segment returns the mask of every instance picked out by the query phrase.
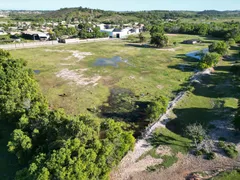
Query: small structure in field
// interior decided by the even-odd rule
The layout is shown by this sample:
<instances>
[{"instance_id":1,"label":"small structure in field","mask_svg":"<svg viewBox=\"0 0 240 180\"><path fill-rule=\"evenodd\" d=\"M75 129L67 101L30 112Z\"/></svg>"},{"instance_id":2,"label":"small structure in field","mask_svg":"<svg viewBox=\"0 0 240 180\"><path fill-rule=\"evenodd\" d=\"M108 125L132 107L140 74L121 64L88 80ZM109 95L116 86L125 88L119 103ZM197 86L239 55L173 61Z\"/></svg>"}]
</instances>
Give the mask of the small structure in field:
<instances>
[{"instance_id":1,"label":"small structure in field","mask_svg":"<svg viewBox=\"0 0 240 180\"><path fill-rule=\"evenodd\" d=\"M197 39L193 39L189 40L186 40L181 43L185 44L196 44L201 43L201 41Z\"/></svg>"},{"instance_id":2,"label":"small structure in field","mask_svg":"<svg viewBox=\"0 0 240 180\"><path fill-rule=\"evenodd\" d=\"M48 40L50 36L44 33L36 31L23 31L22 34L24 38L33 40L37 40L44 41Z\"/></svg>"}]
</instances>

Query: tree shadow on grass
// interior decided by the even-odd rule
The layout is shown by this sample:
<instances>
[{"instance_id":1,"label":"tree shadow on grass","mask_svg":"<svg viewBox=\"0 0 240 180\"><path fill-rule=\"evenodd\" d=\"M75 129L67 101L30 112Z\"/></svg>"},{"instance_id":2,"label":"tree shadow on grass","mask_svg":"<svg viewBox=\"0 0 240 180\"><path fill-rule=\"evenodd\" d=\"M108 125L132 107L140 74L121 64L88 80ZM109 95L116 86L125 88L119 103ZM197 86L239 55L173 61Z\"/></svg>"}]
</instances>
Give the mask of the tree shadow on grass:
<instances>
[{"instance_id":1,"label":"tree shadow on grass","mask_svg":"<svg viewBox=\"0 0 240 180\"><path fill-rule=\"evenodd\" d=\"M147 101L141 101L139 96L135 96L133 92L127 89L121 88L112 88L110 92L110 96L108 97L108 101L99 107L100 111L100 113L98 113L98 116L104 118L109 118L113 119L117 121L122 121L127 123L131 125L131 130L132 128L135 132L134 136L136 137L140 136L142 131L146 128L146 126L150 123L147 117L146 108L153 102Z\"/></svg>"},{"instance_id":2,"label":"tree shadow on grass","mask_svg":"<svg viewBox=\"0 0 240 180\"><path fill-rule=\"evenodd\" d=\"M0 179L9 180L11 180L15 178L15 175L17 171L23 168L23 166L20 166L17 159L16 155L12 154L9 151L8 153L8 148L7 146L8 142L10 139L10 135L15 128L14 126L9 123L1 121L0 134L0 163L1 161L0 168Z\"/></svg>"},{"instance_id":3,"label":"tree shadow on grass","mask_svg":"<svg viewBox=\"0 0 240 180\"><path fill-rule=\"evenodd\" d=\"M225 111L233 112L236 110L232 108L223 108L223 105L218 105L221 107L216 107L211 109L203 108L196 108L178 109L174 109L173 111L176 116L176 118L168 122L166 125L167 128L177 134L184 136L185 130L188 125L193 124L195 123L200 124L206 129L208 129L211 121L216 120L220 120L225 118L229 118L228 116L229 114Z\"/></svg>"},{"instance_id":4,"label":"tree shadow on grass","mask_svg":"<svg viewBox=\"0 0 240 180\"><path fill-rule=\"evenodd\" d=\"M177 65L172 65L167 67L169 68L179 70L183 72L194 72L196 69L196 67L192 65L184 64L179 64Z\"/></svg>"},{"instance_id":5,"label":"tree shadow on grass","mask_svg":"<svg viewBox=\"0 0 240 180\"><path fill-rule=\"evenodd\" d=\"M239 97L239 93L238 93L240 89L238 86L239 86L239 83L237 81L233 81L233 79L232 74L223 72L216 72L218 73L214 73L211 75L205 75L200 77L200 83L194 83L193 85L194 89L192 93L198 96L200 96L212 98L221 98L228 97L237 98ZM219 70L224 70L228 71L228 67L219 67L218 66Z\"/></svg>"},{"instance_id":6,"label":"tree shadow on grass","mask_svg":"<svg viewBox=\"0 0 240 180\"><path fill-rule=\"evenodd\" d=\"M175 58L180 59L184 61L193 63L197 63L200 61L198 59L186 56L186 54L177 54L179 55L175 56Z\"/></svg>"},{"instance_id":7,"label":"tree shadow on grass","mask_svg":"<svg viewBox=\"0 0 240 180\"><path fill-rule=\"evenodd\" d=\"M171 145L183 147L188 147L185 145L183 145L187 142L181 141L178 139L173 138L173 137L162 134L158 134L160 135L157 135L150 137L148 141L150 142L152 146L157 147L161 145Z\"/></svg>"},{"instance_id":8,"label":"tree shadow on grass","mask_svg":"<svg viewBox=\"0 0 240 180\"><path fill-rule=\"evenodd\" d=\"M146 44L132 43L128 43L124 45L130 47L143 48L156 48L156 47Z\"/></svg>"}]
</instances>

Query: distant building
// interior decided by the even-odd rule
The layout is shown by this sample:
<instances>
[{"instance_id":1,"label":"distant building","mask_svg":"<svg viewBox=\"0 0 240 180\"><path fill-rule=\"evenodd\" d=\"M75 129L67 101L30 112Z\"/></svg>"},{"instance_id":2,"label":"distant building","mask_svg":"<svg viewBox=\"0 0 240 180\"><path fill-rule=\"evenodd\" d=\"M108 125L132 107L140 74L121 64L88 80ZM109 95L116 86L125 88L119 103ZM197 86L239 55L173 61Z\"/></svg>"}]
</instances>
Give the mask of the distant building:
<instances>
[{"instance_id":1,"label":"distant building","mask_svg":"<svg viewBox=\"0 0 240 180\"><path fill-rule=\"evenodd\" d=\"M181 43L185 44L196 44L201 43L201 41L197 39L193 39L189 40L186 40Z\"/></svg>"},{"instance_id":2,"label":"distant building","mask_svg":"<svg viewBox=\"0 0 240 180\"><path fill-rule=\"evenodd\" d=\"M7 34L4 30L0 30L0 35L7 35Z\"/></svg>"},{"instance_id":3,"label":"distant building","mask_svg":"<svg viewBox=\"0 0 240 180\"><path fill-rule=\"evenodd\" d=\"M44 33L36 31L23 31L22 34L24 38L33 40L37 40L44 41L48 40L50 36Z\"/></svg>"},{"instance_id":4,"label":"distant building","mask_svg":"<svg viewBox=\"0 0 240 180\"><path fill-rule=\"evenodd\" d=\"M139 28L126 28L122 29L115 28L111 29L102 29L99 31L104 32L108 34L110 38L126 38L128 36L132 34L135 34L140 32Z\"/></svg>"}]
</instances>

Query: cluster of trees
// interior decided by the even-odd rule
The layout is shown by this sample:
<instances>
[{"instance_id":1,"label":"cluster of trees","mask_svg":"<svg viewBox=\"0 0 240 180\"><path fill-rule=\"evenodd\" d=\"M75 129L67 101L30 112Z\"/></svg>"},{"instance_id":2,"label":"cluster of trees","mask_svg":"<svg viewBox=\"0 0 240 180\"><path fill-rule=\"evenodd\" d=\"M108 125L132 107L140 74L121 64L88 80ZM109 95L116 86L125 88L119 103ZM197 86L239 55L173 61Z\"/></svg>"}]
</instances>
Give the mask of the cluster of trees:
<instances>
[{"instance_id":1,"label":"cluster of trees","mask_svg":"<svg viewBox=\"0 0 240 180\"><path fill-rule=\"evenodd\" d=\"M221 57L227 54L228 50L229 47L227 43L223 41L218 41L220 42L215 42L210 45L209 48L209 52L202 56L200 63L199 61L199 66L201 69L205 69L207 68L216 66L219 61Z\"/></svg>"},{"instance_id":2,"label":"cluster of trees","mask_svg":"<svg viewBox=\"0 0 240 180\"><path fill-rule=\"evenodd\" d=\"M115 166L130 149L132 149L135 141L131 131L125 131L126 124L119 122L115 122L111 119L101 120L84 115L72 116L65 114L63 110L50 110L46 100L42 95L36 82L32 70L26 69L26 62L21 59L15 59L6 51L0 49L0 118L2 123L5 122L11 123L15 128L8 143L9 152L16 154L20 162L24 168L16 173L16 180L28 180L37 179L41 180L54 179L70 180L79 179L107 179L111 168Z\"/></svg>"},{"instance_id":3,"label":"cluster of trees","mask_svg":"<svg viewBox=\"0 0 240 180\"><path fill-rule=\"evenodd\" d=\"M95 38L108 37L108 34L104 32L100 32L100 28L99 27L95 27L91 24L87 23L82 23L78 25L79 31L78 36L82 39L91 38Z\"/></svg>"},{"instance_id":4,"label":"cluster of trees","mask_svg":"<svg viewBox=\"0 0 240 180\"><path fill-rule=\"evenodd\" d=\"M131 12L133 11L127 12L123 12L105 11L97 9L92 9L80 7L74 8L63 8L59 10L55 11L49 11L43 12L39 15L35 14L29 14L10 13L10 16L18 20L23 20L25 21L34 20L40 17L42 17L47 20L55 20L71 22L75 19L81 20L92 21L100 22L107 21L110 23L119 23L123 22L126 23L139 21L143 23L151 23L156 22L162 19L169 19L190 18L199 18L203 19L216 18L233 17L240 16L240 11L224 11L226 12L218 11L204 11L200 12L188 11L166 11L161 10L145 11Z\"/></svg>"},{"instance_id":5,"label":"cluster of trees","mask_svg":"<svg viewBox=\"0 0 240 180\"><path fill-rule=\"evenodd\" d=\"M54 31L49 33L52 35L52 39L60 38L64 36L78 37L82 39L91 38L95 38L108 37L108 34L103 32L101 32L99 27L95 27L91 24L87 23L80 23L77 28L75 27L68 27L60 25L55 27L53 30Z\"/></svg>"},{"instance_id":6,"label":"cluster of trees","mask_svg":"<svg viewBox=\"0 0 240 180\"><path fill-rule=\"evenodd\" d=\"M226 40L227 40L231 39L237 41L235 42L240 42L240 24L236 22L215 23L213 22L209 24L205 23L183 23L175 22L172 22L168 23L164 23L164 30L169 33L191 34L196 35L211 36L219 38L223 38Z\"/></svg>"},{"instance_id":7,"label":"cluster of trees","mask_svg":"<svg viewBox=\"0 0 240 180\"><path fill-rule=\"evenodd\" d=\"M158 47L163 47L167 46L169 41L168 42L168 37L165 35L163 34L165 33L164 30L163 26L159 25L153 25L150 30L151 39L150 43L157 46Z\"/></svg>"},{"instance_id":8,"label":"cluster of trees","mask_svg":"<svg viewBox=\"0 0 240 180\"><path fill-rule=\"evenodd\" d=\"M65 35L72 36L76 35L78 34L78 30L74 27L67 27L60 25L58 26L56 26L53 30L56 37L61 37ZM53 34L52 32L51 34Z\"/></svg>"}]
</instances>

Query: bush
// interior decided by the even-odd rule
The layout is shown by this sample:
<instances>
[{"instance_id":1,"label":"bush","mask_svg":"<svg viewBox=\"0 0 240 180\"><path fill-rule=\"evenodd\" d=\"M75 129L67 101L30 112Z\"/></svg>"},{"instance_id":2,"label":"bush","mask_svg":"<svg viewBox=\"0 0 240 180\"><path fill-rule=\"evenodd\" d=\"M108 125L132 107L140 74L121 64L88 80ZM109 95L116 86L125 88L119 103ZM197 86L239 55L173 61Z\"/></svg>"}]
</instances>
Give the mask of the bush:
<instances>
[{"instance_id":1,"label":"bush","mask_svg":"<svg viewBox=\"0 0 240 180\"><path fill-rule=\"evenodd\" d=\"M219 61L220 57L221 56L217 53L208 53L204 55L199 63L199 68L201 69L205 69L211 67L216 66Z\"/></svg>"},{"instance_id":2,"label":"bush","mask_svg":"<svg viewBox=\"0 0 240 180\"><path fill-rule=\"evenodd\" d=\"M221 140L218 144L218 147L223 148L225 147L225 143L222 141Z\"/></svg>"},{"instance_id":3,"label":"bush","mask_svg":"<svg viewBox=\"0 0 240 180\"><path fill-rule=\"evenodd\" d=\"M200 150L196 150L194 153L194 155L199 156L203 155L202 151Z\"/></svg>"},{"instance_id":4,"label":"bush","mask_svg":"<svg viewBox=\"0 0 240 180\"><path fill-rule=\"evenodd\" d=\"M163 97L161 96L159 97L154 101L150 103L149 104L147 108L146 109L146 113L147 117L150 121L154 121L162 114L166 112L167 104L168 104L166 99Z\"/></svg>"},{"instance_id":5,"label":"bush","mask_svg":"<svg viewBox=\"0 0 240 180\"><path fill-rule=\"evenodd\" d=\"M235 158L238 156L238 151L236 150L236 146L232 144L230 145L226 145L223 149L227 156L234 159Z\"/></svg>"},{"instance_id":6,"label":"bush","mask_svg":"<svg viewBox=\"0 0 240 180\"><path fill-rule=\"evenodd\" d=\"M168 156L166 155L162 157L163 161L161 165L164 169L165 167L165 169L170 167L178 161L178 158L175 156Z\"/></svg>"},{"instance_id":7,"label":"bush","mask_svg":"<svg viewBox=\"0 0 240 180\"><path fill-rule=\"evenodd\" d=\"M228 51L228 46L225 42L221 41L223 42L215 42L209 46L209 52L215 52L221 55L226 55Z\"/></svg>"},{"instance_id":8,"label":"bush","mask_svg":"<svg viewBox=\"0 0 240 180\"><path fill-rule=\"evenodd\" d=\"M206 159L208 160L212 160L216 158L216 154L214 152L210 152L206 154Z\"/></svg>"},{"instance_id":9,"label":"bush","mask_svg":"<svg viewBox=\"0 0 240 180\"><path fill-rule=\"evenodd\" d=\"M156 33L151 36L151 41L150 43L157 46L158 47L163 47L167 46L169 41L167 36L163 34L159 33Z\"/></svg>"},{"instance_id":10,"label":"bush","mask_svg":"<svg viewBox=\"0 0 240 180\"><path fill-rule=\"evenodd\" d=\"M146 170L149 172L153 172L157 170L158 169L158 165L154 165L156 166L148 166Z\"/></svg>"},{"instance_id":11,"label":"bush","mask_svg":"<svg viewBox=\"0 0 240 180\"><path fill-rule=\"evenodd\" d=\"M236 150L236 146L234 144L230 144L226 145L226 143L222 141L221 140L218 144L219 148L222 148L228 157L232 158L236 158L238 155L238 151Z\"/></svg>"},{"instance_id":12,"label":"bush","mask_svg":"<svg viewBox=\"0 0 240 180\"><path fill-rule=\"evenodd\" d=\"M195 124L191 124L187 126L185 132L186 136L193 140L195 146L197 147L198 144L202 142L202 141L206 136L206 131L201 124L199 124L193 123Z\"/></svg>"}]
</instances>

